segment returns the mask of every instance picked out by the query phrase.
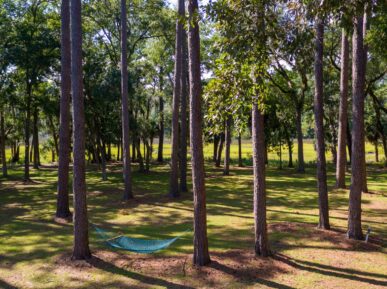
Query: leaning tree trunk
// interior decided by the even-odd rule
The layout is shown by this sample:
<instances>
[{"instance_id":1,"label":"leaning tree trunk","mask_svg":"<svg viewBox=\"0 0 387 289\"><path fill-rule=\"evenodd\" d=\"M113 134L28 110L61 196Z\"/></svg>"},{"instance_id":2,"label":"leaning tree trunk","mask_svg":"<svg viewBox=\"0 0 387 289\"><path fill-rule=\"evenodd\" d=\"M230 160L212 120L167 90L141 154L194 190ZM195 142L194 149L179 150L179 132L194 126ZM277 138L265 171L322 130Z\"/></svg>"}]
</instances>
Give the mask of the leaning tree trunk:
<instances>
[{"instance_id":1,"label":"leaning tree trunk","mask_svg":"<svg viewBox=\"0 0 387 289\"><path fill-rule=\"evenodd\" d=\"M304 173L305 171L304 157L303 148L303 141L302 122L302 111L301 109L297 109L296 116L296 126L297 134L298 154L298 166L297 171L300 173Z\"/></svg>"},{"instance_id":2,"label":"leaning tree trunk","mask_svg":"<svg viewBox=\"0 0 387 289\"><path fill-rule=\"evenodd\" d=\"M158 156L157 161L159 162L163 162L163 157L164 137L164 99L162 95L163 90L164 88L163 73L163 69L164 68L160 67L159 78L160 97L159 98L159 135L158 152Z\"/></svg>"},{"instance_id":3,"label":"leaning tree trunk","mask_svg":"<svg viewBox=\"0 0 387 289\"><path fill-rule=\"evenodd\" d=\"M257 98L254 99L252 114L252 130L253 152L253 161L254 183L254 209L255 231L255 254L259 256L266 256L270 255L270 251L269 246L267 233L266 212L266 200L265 167L265 150L264 127L264 117L258 107Z\"/></svg>"},{"instance_id":4,"label":"leaning tree trunk","mask_svg":"<svg viewBox=\"0 0 387 289\"><path fill-rule=\"evenodd\" d=\"M226 126L225 140L226 142L225 149L224 166L223 175L229 175L230 160L230 156L231 138L231 127L232 117L230 116L228 116L226 122Z\"/></svg>"},{"instance_id":5,"label":"leaning tree trunk","mask_svg":"<svg viewBox=\"0 0 387 289\"><path fill-rule=\"evenodd\" d=\"M180 172L180 192L188 192L187 183L187 138L188 132L187 107L188 85L188 62L187 41L187 37L186 32L187 31L183 30L183 43L182 48L183 62L181 76L181 120L180 143L180 162L179 166ZM183 2L180 4L184 7L184 0L178 0ZM185 16L185 9L183 14Z\"/></svg>"},{"instance_id":6,"label":"leaning tree trunk","mask_svg":"<svg viewBox=\"0 0 387 289\"><path fill-rule=\"evenodd\" d=\"M73 151L73 170L74 174L73 179L74 209L74 245L72 258L77 260L82 259L86 259L91 257L89 246L88 229L87 202L86 191L85 168L85 124L84 103L83 90L82 67L82 41L81 8L81 0L71 0L71 50L72 56L71 77L73 109L73 136L74 140Z\"/></svg>"},{"instance_id":7,"label":"leaning tree trunk","mask_svg":"<svg viewBox=\"0 0 387 289\"><path fill-rule=\"evenodd\" d=\"M60 109L59 149L58 180L57 202L56 217L61 218L69 218L71 215L69 207L69 192L68 192L70 153L70 106L71 84L71 46L70 23L70 0L62 0L61 13L61 86Z\"/></svg>"},{"instance_id":8,"label":"leaning tree trunk","mask_svg":"<svg viewBox=\"0 0 387 289\"><path fill-rule=\"evenodd\" d=\"M346 164L347 160L346 155L347 125L348 118L347 115L348 83L349 61L349 43L344 27L342 30L341 58L340 93L339 118L338 148L337 160L336 167L336 188L345 188L345 180Z\"/></svg>"},{"instance_id":9,"label":"leaning tree trunk","mask_svg":"<svg viewBox=\"0 0 387 289\"><path fill-rule=\"evenodd\" d=\"M5 146L5 124L4 126L5 120L3 111L0 111L0 143L1 147L0 148L1 152L2 166L2 173L3 177L7 177L8 175L7 166Z\"/></svg>"},{"instance_id":10,"label":"leaning tree trunk","mask_svg":"<svg viewBox=\"0 0 387 289\"><path fill-rule=\"evenodd\" d=\"M169 185L169 195L175 198L180 195L179 190L179 174L178 170L179 162L179 104L181 97L182 92L181 90L182 86L183 52L184 30L182 21L181 17L184 17L184 1L180 0L178 2L178 17L176 21L176 31L175 54L174 81L173 92L172 115L171 140L171 167Z\"/></svg>"},{"instance_id":11,"label":"leaning tree trunk","mask_svg":"<svg viewBox=\"0 0 387 289\"><path fill-rule=\"evenodd\" d=\"M221 159L224 145L225 139L225 134L223 133L221 133L220 137L220 141L217 153L216 166L216 167L220 167Z\"/></svg>"},{"instance_id":12,"label":"leaning tree trunk","mask_svg":"<svg viewBox=\"0 0 387 289\"><path fill-rule=\"evenodd\" d=\"M189 16L188 48L189 56L190 102L190 142L192 161L192 176L194 203L194 243L193 264L201 266L210 263L210 258L208 250L207 227L206 202L205 180L202 129L202 95L200 63L200 41L198 21L198 4L197 0L189 0L188 6Z\"/></svg>"},{"instance_id":13,"label":"leaning tree trunk","mask_svg":"<svg viewBox=\"0 0 387 289\"><path fill-rule=\"evenodd\" d=\"M349 238L356 239L363 239L363 236L361 224L361 199L364 182L365 165L364 130L364 106L365 74L365 62L363 42L363 16L359 16L353 19L353 23L354 29L352 39L352 94L353 98L352 111L353 116L352 137L351 184L349 200L348 230L347 234Z\"/></svg>"},{"instance_id":14,"label":"leaning tree trunk","mask_svg":"<svg viewBox=\"0 0 387 289\"><path fill-rule=\"evenodd\" d=\"M323 108L323 62L324 28L323 20L319 17L316 21L315 59L315 68L314 66L315 82L314 110L315 120L315 127L317 142L316 141L317 153L317 183L319 198L319 222L318 227L324 229L330 229L329 218L328 193L326 169L325 148L323 118L324 113Z\"/></svg>"},{"instance_id":15,"label":"leaning tree trunk","mask_svg":"<svg viewBox=\"0 0 387 289\"><path fill-rule=\"evenodd\" d=\"M131 172L130 146L129 131L129 120L128 97L128 79L127 56L127 15L126 0L121 0L121 98L121 102L122 132L122 148L123 168L124 188L123 199L126 200L133 198Z\"/></svg>"}]
</instances>

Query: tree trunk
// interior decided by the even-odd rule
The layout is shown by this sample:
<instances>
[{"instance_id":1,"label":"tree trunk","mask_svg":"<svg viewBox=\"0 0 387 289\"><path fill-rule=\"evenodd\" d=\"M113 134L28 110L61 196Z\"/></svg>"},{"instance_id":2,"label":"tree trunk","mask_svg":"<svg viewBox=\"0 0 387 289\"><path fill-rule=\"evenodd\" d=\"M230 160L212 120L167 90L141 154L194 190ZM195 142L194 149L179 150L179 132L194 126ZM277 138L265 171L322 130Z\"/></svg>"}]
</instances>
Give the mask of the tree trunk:
<instances>
[{"instance_id":1,"label":"tree trunk","mask_svg":"<svg viewBox=\"0 0 387 289\"><path fill-rule=\"evenodd\" d=\"M141 153L141 151L140 146L141 142L139 138L136 143L136 148L137 156L139 164L139 172L144 172L145 170L143 157Z\"/></svg>"},{"instance_id":2,"label":"tree trunk","mask_svg":"<svg viewBox=\"0 0 387 289\"><path fill-rule=\"evenodd\" d=\"M163 69L161 66L160 68L159 82L160 88L159 107L159 137L158 152L158 156L157 161L159 162L163 162L163 155L164 135L164 100L161 94L164 88L163 87Z\"/></svg>"},{"instance_id":3,"label":"tree trunk","mask_svg":"<svg viewBox=\"0 0 387 289\"><path fill-rule=\"evenodd\" d=\"M293 144L291 140L288 140L288 144L287 142L288 148L288 157L289 155L288 166L289 168L293 167L293 163L292 154Z\"/></svg>"},{"instance_id":4,"label":"tree trunk","mask_svg":"<svg viewBox=\"0 0 387 289\"><path fill-rule=\"evenodd\" d=\"M188 5L189 16L188 49L189 53L190 93L190 142L192 161L192 176L194 203L194 243L193 264L201 266L210 263L210 258L208 250L206 204L205 179L202 131L202 95L200 63L200 41L198 21L198 15L199 13L197 0L189 0Z\"/></svg>"},{"instance_id":5,"label":"tree trunk","mask_svg":"<svg viewBox=\"0 0 387 289\"><path fill-rule=\"evenodd\" d=\"M349 157L349 162L351 165L352 157L352 136L349 123L349 119L347 122L347 130L346 128L347 134L347 146Z\"/></svg>"},{"instance_id":6,"label":"tree trunk","mask_svg":"<svg viewBox=\"0 0 387 289\"><path fill-rule=\"evenodd\" d=\"M232 117L230 116L228 116L226 122L226 131L225 136L226 144L225 149L224 166L223 175L229 175L230 160L230 156L231 138L231 127Z\"/></svg>"},{"instance_id":7,"label":"tree trunk","mask_svg":"<svg viewBox=\"0 0 387 289\"><path fill-rule=\"evenodd\" d=\"M216 167L220 167L221 160L222 154L223 149L225 140L225 134L223 133L221 133L220 137L220 141L218 149L218 153L216 161Z\"/></svg>"},{"instance_id":8,"label":"tree trunk","mask_svg":"<svg viewBox=\"0 0 387 289\"><path fill-rule=\"evenodd\" d=\"M297 134L298 154L298 166L297 171L300 173L304 173L305 171L304 157L303 148L303 142L302 123L302 113L301 109L297 109L296 116L296 126Z\"/></svg>"},{"instance_id":9,"label":"tree trunk","mask_svg":"<svg viewBox=\"0 0 387 289\"><path fill-rule=\"evenodd\" d=\"M214 138L213 141L214 141L213 146L213 161L215 164L217 160L218 148L220 140L220 136L217 134L215 134L213 138Z\"/></svg>"},{"instance_id":10,"label":"tree trunk","mask_svg":"<svg viewBox=\"0 0 387 289\"><path fill-rule=\"evenodd\" d=\"M176 21L176 32L175 55L174 80L173 92L172 115L171 138L171 168L169 184L170 184L169 191L169 195L175 198L180 195L179 190L179 173L178 169L179 163L179 103L181 98L182 92L182 84L183 76L182 78L183 64L183 52L184 30L182 21L181 17L184 17L184 0L178 0L178 17Z\"/></svg>"},{"instance_id":11,"label":"tree trunk","mask_svg":"<svg viewBox=\"0 0 387 289\"><path fill-rule=\"evenodd\" d=\"M336 188L344 189L346 187L345 182L345 177L347 157L346 149L347 131L347 123L348 119L347 114L348 84L349 60L349 42L344 27L342 30L341 58L340 93L339 120L338 146L338 150L336 168Z\"/></svg>"},{"instance_id":12,"label":"tree trunk","mask_svg":"<svg viewBox=\"0 0 387 289\"><path fill-rule=\"evenodd\" d=\"M74 140L73 151L73 169L74 173L73 182L74 206L74 244L72 258L77 260L90 258L91 255L89 247L88 228L87 203L86 191L85 168L85 121L82 70L82 36L81 13L81 0L71 0L71 51L72 55L71 78L73 109L73 136Z\"/></svg>"},{"instance_id":13,"label":"tree trunk","mask_svg":"<svg viewBox=\"0 0 387 289\"><path fill-rule=\"evenodd\" d=\"M5 120L3 111L0 111L0 143L1 147L0 148L1 152L2 166L2 173L3 177L7 177L8 175L7 167L6 152L5 139L6 141L5 134Z\"/></svg>"},{"instance_id":14,"label":"tree trunk","mask_svg":"<svg viewBox=\"0 0 387 289\"><path fill-rule=\"evenodd\" d=\"M189 93L188 88L188 83L189 79L188 74L188 62L187 41L187 37L186 32L187 31L183 30L183 35L182 52L183 62L181 76L181 120L180 143L180 162L179 166L180 170L180 192L188 192L187 183L187 139L188 135L187 104L187 98ZM184 0L180 0L184 11L183 15L185 15L185 9Z\"/></svg>"},{"instance_id":15,"label":"tree trunk","mask_svg":"<svg viewBox=\"0 0 387 289\"><path fill-rule=\"evenodd\" d=\"M126 0L121 0L121 99L122 130L122 146L123 168L124 188L123 199L126 200L133 198L132 186L131 169L130 149L129 128L129 119L128 96L128 79L127 56L127 15Z\"/></svg>"},{"instance_id":16,"label":"tree trunk","mask_svg":"<svg viewBox=\"0 0 387 289\"><path fill-rule=\"evenodd\" d=\"M330 229L329 218L328 192L327 185L326 165L325 152L324 130L323 117L324 113L323 106L323 62L324 28L323 20L319 17L316 21L315 59L315 73L315 90L314 103L315 125L315 129L317 141L316 143L317 149L317 177L318 181L317 183L319 198L319 222L318 227L324 229Z\"/></svg>"},{"instance_id":17,"label":"tree trunk","mask_svg":"<svg viewBox=\"0 0 387 289\"><path fill-rule=\"evenodd\" d=\"M365 68L366 64L365 62L363 42L363 16L359 16L353 19L353 23L354 29L352 39L352 94L353 98L352 111L353 116L352 137L352 158L351 165L352 169L351 176L351 184L349 200L348 230L347 234L349 238L356 239L363 239L363 235L361 225L361 201L362 191L364 187L365 170L364 123L364 108Z\"/></svg>"},{"instance_id":18,"label":"tree trunk","mask_svg":"<svg viewBox=\"0 0 387 289\"><path fill-rule=\"evenodd\" d=\"M253 104L252 115L252 130L253 152L254 192L254 210L255 232L255 255L267 257L266 256L270 255L270 251L269 246L267 233L266 212L265 164L265 150L264 127L264 117L259 110L257 102L258 100L256 97Z\"/></svg>"},{"instance_id":19,"label":"tree trunk","mask_svg":"<svg viewBox=\"0 0 387 289\"><path fill-rule=\"evenodd\" d=\"M34 151L33 165L34 169L39 169L40 163L39 145L39 141L38 122L38 109L36 108L34 109L33 118L33 153Z\"/></svg>"},{"instance_id":20,"label":"tree trunk","mask_svg":"<svg viewBox=\"0 0 387 289\"><path fill-rule=\"evenodd\" d=\"M71 215L69 207L69 190L68 186L69 178L70 148L71 139L70 134L70 108L71 86L71 46L70 23L70 0L62 0L61 13L61 86L60 109L59 149L58 159L59 157L58 171L58 181L57 200L56 217L61 218L69 218Z\"/></svg>"},{"instance_id":21,"label":"tree trunk","mask_svg":"<svg viewBox=\"0 0 387 289\"><path fill-rule=\"evenodd\" d=\"M239 167L243 167L242 152L242 142L241 135L239 132L238 139L238 165Z\"/></svg>"},{"instance_id":22,"label":"tree trunk","mask_svg":"<svg viewBox=\"0 0 387 289\"><path fill-rule=\"evenodd\" d=\"M30 158L29 154L30 150L30 131L31 111L32 91L32 86L29 79L27 77L26 83L27 101L26 113L25 126L25 150L24 171L24 181L27 182L30 180Z\"/></svg>"}]
</instances>

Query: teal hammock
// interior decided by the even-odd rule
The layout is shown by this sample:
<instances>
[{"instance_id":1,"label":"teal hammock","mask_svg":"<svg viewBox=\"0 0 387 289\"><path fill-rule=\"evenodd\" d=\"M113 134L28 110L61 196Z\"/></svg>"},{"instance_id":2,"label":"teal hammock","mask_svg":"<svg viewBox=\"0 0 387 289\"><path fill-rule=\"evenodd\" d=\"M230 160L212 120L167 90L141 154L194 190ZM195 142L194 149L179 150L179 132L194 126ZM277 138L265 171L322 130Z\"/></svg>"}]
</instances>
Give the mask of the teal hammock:
<instances>
[{"instance_id":1,"label":"teal hammock","mask_svg":"<svg viewBox=\"0 0 387 289\"><path fill-rule=\"evenodd\" d=\"M112 233L110 233L94 225L93 226L95 230L99 236L104 242L107 245L111 247L132 252L141 253L147 254L152 253L159 251L168 247L177 240L183 236L186 232L190 231L189 229L184 232L180 235L174 238L170 239L159 240L153 239L154 240L149 239L131 238L126 236L120 235L121 236L112 237Z\"/></svg>"}]
</instances>

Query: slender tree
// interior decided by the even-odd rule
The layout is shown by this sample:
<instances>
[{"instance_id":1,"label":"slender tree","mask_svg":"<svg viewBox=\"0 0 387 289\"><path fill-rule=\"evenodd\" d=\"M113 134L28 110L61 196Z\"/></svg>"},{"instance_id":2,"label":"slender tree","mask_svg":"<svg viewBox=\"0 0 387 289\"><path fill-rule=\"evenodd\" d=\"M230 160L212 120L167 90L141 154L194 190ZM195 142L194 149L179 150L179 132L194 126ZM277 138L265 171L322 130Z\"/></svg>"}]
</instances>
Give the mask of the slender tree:
<instances>
[{"instance_id":1,"label":"slender tree","mask_svg":"<svg viewBox=\"0 0 387 289\"><path fill-rule=\"evenodd\" d=\"M198 21L198 17L199 13L197 0L189 0L188 4L189 20L188 43L189 62L190 98L190 144L192 160L192 176L194 203L194 245L193 264L201 266L210 263L210 258L208 250L207 227L206 202L205 181L204 162L202 132L202 91L201 82L200 59L200 41Z\"/></svg>"},{"instance_id":2,"label":"slender tree","mask_svg":"<svg viewBox=\"0 0 387 289\"><path fill-rule=\"evenodd\" d=\"M362 239L363 235L361 225L361 199L365 176L364 175L365 171L364 124L364 112L365 68L366 64L364 54L363 31L363 15L354 17L353 22L352 49L352 98L353 96L352 111L353 116L352 135L351 184L349 200L348 230L347 234L349 238L356 239Z\"/></svg>"},{"instance_id":3,"label":"slender tree","mask_svg":"<svg viewBox=\"0 0 387 289\"><path fill-rule=\"evenodd\" d=\"M5 149L5 121L4 114L2 110L0 110L0 150L2 162L2 173L3 177L7 177L8 176L7 167L7 163Z\"/></svg>"},{"instance_id":4,"label":"slender tree","mask_svg":"<svg viewBox=\"0 0 387 289\"><path fill-rule=\"evenodd\" d=\"M159 162L163 162L164 161L163 157L164 137L164 99L161 93L162 92L164 88L163 73L163 68L164 67L160 66L159 77L159 86L160 90L159 103L159 126L158 130L159 134L158 155L157 161Z\"/></svg>"},{"instance_id":5,"label":"slender tree","mask_svg":"<svg viewBox=\"0 0 387 289\"><path fill-rule=\"evenodd\" d=\"M340 87L340 95L339 118L338 148L336 168L336 188L345 188L345 175L347 158L346 157L346 153L347 125L347 104L348 94L349 52L349 42L346 33L345 29L343 27L342 32L341 54Z\"/></svg>"},{"instance_id":6,"label":"slender tree","mask_svg":"<svg viewBox=\"0 0 387 289\"><path fill-rule=\"evenodd\" d=\"M232 116L228 115L230 116L227 116L226 124L225 129L226 127L225 138L226 143L225 145L225 149L224 166L223 175L229 175L230 159L231 138L231 128L232 130L231 124L232 120Z\"/></svg>"},{"instance_id":7,"label":"slender tree","mask_svg":"<svg viewBox=\"0 0 387 289\"><path fill-rule=\"evenodd\" d=\"M61 218L67 218L71 215L69 207L69 195L68 191L70 152L70 105L71 83L71 52L70 19L70 0L62 0L61 9L61 86L60 109L59 149L58 185L57 198L57 202L56 217Z\"/></svg>"},{"instance_id":8,"label":"slender tree","mask_svg":"<svg viewBox=\"0 0 387 289\"><path fill-rule=\"evenodd\" d=\"M127 57L127 15L126 0L121 0L121 95L122 99L121 101L122 109L121 113L122 121L122 146L123 168L124 186L124 190L123 199L126 200L133 198L132 188L131 171L130 147L129 130L129 119L128 96L128 80Z\"/></svg>"},{"instance_id":9,"label":"slender tree","mask_svg":"<svg viewBox=\"0 0 387 289\"><path fill-rule=\"evenodd\" d=\"M318 227L324 229L330 229L329 220L328 192L327 185L326 167L324 134L323 117L324 113L323 106L323 56L324 34L324 25L322 17L317 15L316 24L315 55L314 73L315 77L314 116L315 114L315 128L317 141L316 145L317 151L317 183L319 198L319 222Z\"/></svg>"},{"instance_id":10,"label":"slender tree","mask_svg":"<svg viewBox=\"0 0 387 289\"><path fill-rule=\"evenodd\" d=\"M72 257L77 260L90 258L91 255L89 247L88 228L87 203L86 191L85 168L85 120L84 105L83 88L82 65L82 32L81 9L81 0L71 0L71 78L73 113L73 136L74 140L73 151L73 183L74 205L74 244Z\"/></svg>"},{"instance_id":11,"label":"slender tree","mask_svg":"<svg viewBox=\"0 0 387 289\"><path fill-rule=\"evenodd\" d=\"M183 52L184 30L182 17L184 17L184 0L178 0L178 17L176 21L176 31L175 54L174 82L173 93L172 111L171 144L172 147L171 152L171 163L169 195L172 197L177 197L180 195L179 188L179 171L178 173L179 165L179 105L182 93L182 83L183 61Z\"/></svg>"},{"instance_id":12,"label":"slender tree","mask_svg":"<svg viewBox=\"0 0 387 289\"><path fill-rule=\"evenodd\" d=\"M187 35L185 29L183 31L183 58L181 88L181 120L180 143L180 162L179 166L180 170L180 192L188 192L187 181L187 146L188 130L187 107L187 100L189 92L189 88L188 87L189 83L188 68L188 62L187 39ZM182 5L184 9L184 16L185 14L185 9L184 0L178 0L184 2L180 5Z\"/></svg>"}]
</instances>

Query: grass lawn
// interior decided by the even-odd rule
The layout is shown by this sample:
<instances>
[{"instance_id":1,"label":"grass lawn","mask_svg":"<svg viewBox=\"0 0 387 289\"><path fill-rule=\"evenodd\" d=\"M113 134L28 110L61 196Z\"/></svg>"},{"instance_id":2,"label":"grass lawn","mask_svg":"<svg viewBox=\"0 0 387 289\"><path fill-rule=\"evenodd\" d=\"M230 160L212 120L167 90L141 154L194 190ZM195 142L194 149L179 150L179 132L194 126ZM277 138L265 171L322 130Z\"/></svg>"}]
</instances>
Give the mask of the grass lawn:
<instances>
[{"instance_id":1,"label":"grass lawn","mask_svg":"<svg viewBox=\"0 0 387 289\"><path fill-rule=\"evenodd\" d=\"M333 230L328 232L316 229L318 218L315 170L312 163L308 165L306 174L297 174L293 168L278 169L274 161L279 159L276 154L270 153L271 163L267 170L268 218L270 244L275 256L271 258L254 258L253 251L252 177L252 169L248 166L243 168L231 167L231 176L223 177L221 168L214 168L211 163L206 163L206 176L209 244L212 261L210 267L196 268L191 266L192 242L192 233L187 234L166 250L150 255L135 254L106 248L98 239L94 232L90 230L90 244L94 257L88 262L71 262L72 238L72 225L54 222L57 167L47 164L39 170L31 170L33 183L23 184L23 167L17 166L10 169L10 178L0 180L0 288L238 288L387 288L387 250L385 243L387 236L387 169L375 164L368 165L368 187L371 193L363 195L363 229L371 228L370 242L350 241L345 238L348 198L348 190L332 190L335 181L333 166L329 165L328 176L331 225ZM168 164L152 166L149 174L138 173L134 164L133 173L135 199L125 204L121 200L123 187L120 165L112 162L108 168L108 181L102 181L97 166L90 165L87 172L89 217L92 222L116 233L145 238L170 238L192 227L192 193L187 193L177 200L167 199L168 185ZM314 162L313 144L305 143L305 158L307 162ZM244 146L245 159L251 156L247 142ZM211 157L212 148L206 146L206 159ZM233 144L231 156L236 157L237 146ZM371 153L366 158L373 160ZM288 153L284 149L284 160ZM347 185L351 176L347 175Z\"/></svg>"}]
</instances>

